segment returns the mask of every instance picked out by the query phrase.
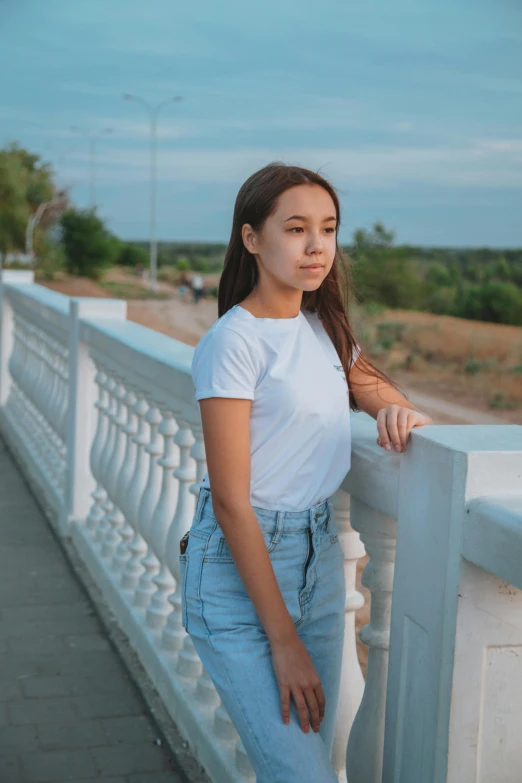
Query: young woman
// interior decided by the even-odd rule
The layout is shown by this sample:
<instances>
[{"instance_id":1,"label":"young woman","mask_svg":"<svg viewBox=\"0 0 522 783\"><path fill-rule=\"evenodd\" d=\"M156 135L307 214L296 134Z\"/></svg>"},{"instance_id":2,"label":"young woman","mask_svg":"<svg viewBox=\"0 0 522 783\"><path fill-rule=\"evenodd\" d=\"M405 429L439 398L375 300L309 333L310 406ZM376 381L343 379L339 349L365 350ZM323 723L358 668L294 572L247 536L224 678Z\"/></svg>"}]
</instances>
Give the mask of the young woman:
<instances>
[{"instance_id":1,"label":"young woman","mask_svg":"<svg viewBox=\"0 0 522 783\"><path fill-rule=\"evenodd\" d=\"M349 285L346 266L337 242L340 219L340 202L331 184L315 172L274 162L254 174L242 185L235 203L232 231L218 291L218 319L197 345L191 369L201 412L208 471L203 480L185 552L181 556L183 623L241 738L260 783L337 783L337 777L330 761L340 680L345 616L344 560L331 501L350 467L350 409L366 411L377 420L378 443L386 449L404 450L412 428L432 421L414 409L391 379L374 367L355 340L348 318Z\"/></svg>"}]
</instances>

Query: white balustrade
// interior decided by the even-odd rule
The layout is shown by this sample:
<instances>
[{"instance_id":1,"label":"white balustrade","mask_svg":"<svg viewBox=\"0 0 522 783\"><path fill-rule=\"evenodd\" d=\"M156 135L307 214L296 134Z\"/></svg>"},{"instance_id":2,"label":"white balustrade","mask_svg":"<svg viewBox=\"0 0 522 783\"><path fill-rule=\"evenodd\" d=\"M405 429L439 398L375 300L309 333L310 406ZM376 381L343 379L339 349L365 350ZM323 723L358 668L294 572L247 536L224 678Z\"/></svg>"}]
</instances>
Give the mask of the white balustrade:
<instances>
[{"instance_id":1,"label":"white balustrade","mask_svg":"<svg viewBox=\"0 0 522 783\"><path fill-rule=\"evenodd\" d=\"M141 562L147 551L147 547L140 530L140 521L139 512L141 499L147 485L148 470L146 448L150 435L150 428L145 417L149 409L144 392L138 389L137 393L138 399L135 405L134 410L138 420L138 429L134 438L137 448L135 468L131 481L126 513L128 522L133 530L133 536L129 544L128 558L122 573L121 583L123 588L131 592L135 589L143 569Z\"/></svg>"},{"instance_id":2,"label":"white balustrade","mask_svg":"<svg viewBox=\"0 0 522 783\"><path fill-rule=\"evenodd\" d=\"M158 462L162 452L161 437L157 431L161 422L161 414L156 402L149 398L149 410L145 417L150 429L150 442L144 449L149 455L149 471L144 493L141 500L138 512L141 536L146 544L146 554L141 560L142 572L136 590L134 598L134 606L146 609L154 592L153 577L159 572L159 565L158 560L150 544L150 533L154 511L157 505L161 489L162 472Z\"/></svg>"},{"instance_id":3,"label":"white balustrade","mask_svg":"<svg viewBox=\"0 0 522 783\"><path fill-rule=\"evenodd\" d=\"M119 506L122 515L123 523L118 532L119 544L117 540L112 564L112 568L116 573L121 571L127 559L129 548L129 543L133 536L133 529L127 520L128 506L128 500L132 487L131 483L134 473L137 453L137 449L134 437L137 431L137 423L134 408L136 401L136 397L132 389L127 384L127 390L122 400L126 411L126 421L122 428L125 439L125 447L123 459L117 482L117 495L119 499Z\"/></svg>"},{"instance_id":4,"label":"white balustrade","mask_svg":"<svg viewBox=\"0 0 522 783\"><path fill-rule=\"evenodd\" d=\"M124 430L126 419L124 402L125 394L125 388L122 377L114 373L114 379L115 387L113 391L113 396L115 400L115 409L112 417L113 431L113 437L107 463L108 468L105 478L105 485L107 490L108 500L105 505L107 513L105 524L105 531L101 545L101 556L109 560L113 557L120 539L119 530L123 525L125 520L120 508L122 500L122 489L120 485L120 477L123 473L126 441Z\"/></svg>"},{"instance_id":5,"label":"white balustrade","mask_svg":"<svg viewBox=\"0 0 522 783\"><path fill-rule=\"evenodd\" d=\"M95 538L99 527L104 517L103 504L106 499L107 495L103 485L103 476L101 469L103 464L104 446L107 438L108 426L107 412L108 408L108 391L107 387L108 377L104 371L102 361L97 361L96 365L98 370L95 376L95 382L98 388L98 398L95 405L98 412L96 429L90 451L90 466L92 475L96 481L96 487L92 493L93 503L87 516L85 525L90 534Z\"/></svg>"},{"instance_id":6,"label":"white balustrade","mask_svg":"<svg viewBox=\"0 0 522 783\"><path fill-rule=\"evenodd\" d=\"M162 420L159 426L158 431L164 441L163 455L157 462L162 471L161 489L156 507L153 514L149 531L149 545L159 565L159 570L152 580L156 586L156 590L147 609L146 617L149 627L155 631L161 631L172 608L168 601L169 596L175 588L175 583L167 564L166 545L170 528L174 517L178 495L178 483L173 480L173 472L179 465L179 450L174 441L177 427L173 414L166 406L162 404Z\"/></svg>"},{"instance_id":7,"label":"white balustrade","mask_svg":"<svg viewBox=\"0 0 522 783\"><path fill-rule=\"evenodd\" d=\"M355 612L364 606L364 598L356 589L356 570L358 560L366 554L358 533L350 523L350 496L340 488L333 498L333 510L341 544L345 557L346 600L345 605L346 610L342 673L335 734L332 755L332 762L337 772L340 783L346 782L346 751L350 730L361 701L364 689L364 681L357 654L355 622Z\"/></svg>"},{"instance_id":8,"label":"white balustrade","mask_svg":"<svg viewBox=\"0 0 522 783\"><path fill-rule=\"evenodd\" d=\"M522 608L522 436L520 427L427 427L413 431L406 454L386 454L375 444L375 420L361 413L352 415L352 467L332 503L345 560L346 614L342 680L332 758L340 783L413 783L429 780L468 783L476 779L478 746L485 770L495 770L495 783L507 783L509 764L522 765L519 748L509 731L522 730L521 700L504 696L522 678L515 654L522 646L522 625L515 610ZM201 420L190 373L193 348L127 321L122 301L66 298L12 275L0 281L0 430L42 500L57 515L59 532L70 537L178 726L215 783L254 781L252 768L232 722L181 621L179 540L190 527L206 462ZM369 651L365 685L356 655L355 613L364 604L355 581L357 560L366 553L370 556L362 580L372 595L370 622L360 633ZM488 675L481 679L484 644L495 645L506 654L488 652ZM505 750L485 735L484 725L503 735Z\"/></svg>"}]
</instances>

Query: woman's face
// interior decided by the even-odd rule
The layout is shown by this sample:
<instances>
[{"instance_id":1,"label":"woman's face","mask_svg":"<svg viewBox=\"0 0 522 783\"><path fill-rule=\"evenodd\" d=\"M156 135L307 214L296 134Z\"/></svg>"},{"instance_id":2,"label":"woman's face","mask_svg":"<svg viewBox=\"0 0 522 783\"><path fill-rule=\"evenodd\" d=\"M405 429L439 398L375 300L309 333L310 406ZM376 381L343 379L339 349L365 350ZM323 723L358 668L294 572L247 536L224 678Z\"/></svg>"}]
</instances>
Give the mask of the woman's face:
<instances>
[{"instance_id":1,"label":"woman's face","mask_svg":"<svg viewBox=\"0 0 522 783\"><path fill-rule=\"evenodd\" d=\"M242 233L245 247L256 257L261 278L264 272L277 283L304 291L312 291L318 288L331 269L336 254L336 230L337 220L334 202L328 192L319 185L296 185L287 190L278 198L276 210L267 220L259 233L254 232L248 223L243 226Z\"/></svg>"}]
</instances>

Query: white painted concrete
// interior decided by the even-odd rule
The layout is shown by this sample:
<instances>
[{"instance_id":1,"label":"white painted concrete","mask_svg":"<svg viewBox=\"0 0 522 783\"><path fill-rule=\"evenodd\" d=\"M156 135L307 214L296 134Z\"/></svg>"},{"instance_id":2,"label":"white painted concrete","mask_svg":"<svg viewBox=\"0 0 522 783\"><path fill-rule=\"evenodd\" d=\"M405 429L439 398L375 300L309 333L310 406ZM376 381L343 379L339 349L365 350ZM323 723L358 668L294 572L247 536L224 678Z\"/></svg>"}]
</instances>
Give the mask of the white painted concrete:
<instances>
[{"instance_id":1,"label":"white painted concrete","mask_svg":"<svg viewBox=\"0 0 522 783\"><path fill-rule=\"evenodd\" d=\"M376 444L376 421L361 413L352 415L352 467L333 501L346 561L347 611L342 690L332 759L340 780L352 783L439 783L446 781L512 782L513 766L521 763L516 740L521 729L519 652L522 644L519 616L522 563L522 427L510 426L431 426L413 431L406 454L385 454ZM126 320L125 303L108 300L70 299L6 273L0 285L0 429L44 503L53 510L60 534L71 537L193 751L217 783L251 781L254 775L240 740L181 623L178 544L193 519L198 484L207 469L201 423L190 372L193 348ZM371 620L360 636L369 647L368 682L364 685L355 649L354 613L363 603L355 588L355 567L366 548L370 558L362 579L372 593Z\"/></svg>"}]
</instances>

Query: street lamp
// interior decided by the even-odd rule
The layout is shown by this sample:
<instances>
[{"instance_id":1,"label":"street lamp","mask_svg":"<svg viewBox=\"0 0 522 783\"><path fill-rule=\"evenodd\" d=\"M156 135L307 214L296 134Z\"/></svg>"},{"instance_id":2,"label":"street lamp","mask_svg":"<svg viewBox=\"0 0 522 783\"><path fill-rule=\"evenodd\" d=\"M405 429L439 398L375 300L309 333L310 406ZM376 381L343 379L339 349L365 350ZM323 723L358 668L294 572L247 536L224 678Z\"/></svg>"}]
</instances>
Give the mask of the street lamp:
<instances>
[{"instance_id":1,"label":"street lamp","mask_svg":"<svg viewBox=\"0 0 522 783\"><path fill-rule=\"evenodd\" d=\"M40 203L35 213L29 217L26 229L26 254L32 258L34 257L33 248L33 230L40 220L45 210L50 207L59 202L59 198L54 197L52 200Z\"/></svg>"},{"instance_id":2,"label":"street lamp","mask_svg":"<svg viewBox=\"0 0 522 783\"><path fill-rule=\"evenodd\" d=\"M109 134L113 132L113 128L106 128L96 133L89 133L78 127L74 126L70 128L72 132L79 133L87 137L89 141L90 174L90 201L91 209L94 209L96 205L95 190L95 142L97 137L105 134Z\"/></svg>"},{"instance_id":3,"label":"street lamp","mask_svg":"<svg viewBox=\"0 0 522 783\"><path fill-rule=\"evenodd\" d=\"M154 106L142 98L125 92L123 96L125 100L133 100L143 104L149 112L150 116L150 276L149 288L153 291L157 291L157 250L156 227L156 169L157 147L156 135L157 133L157 120L160 110L167 105L171 103L183 100L182 96L176 96L169 98Z\"/></svg>"}]
</instances>

